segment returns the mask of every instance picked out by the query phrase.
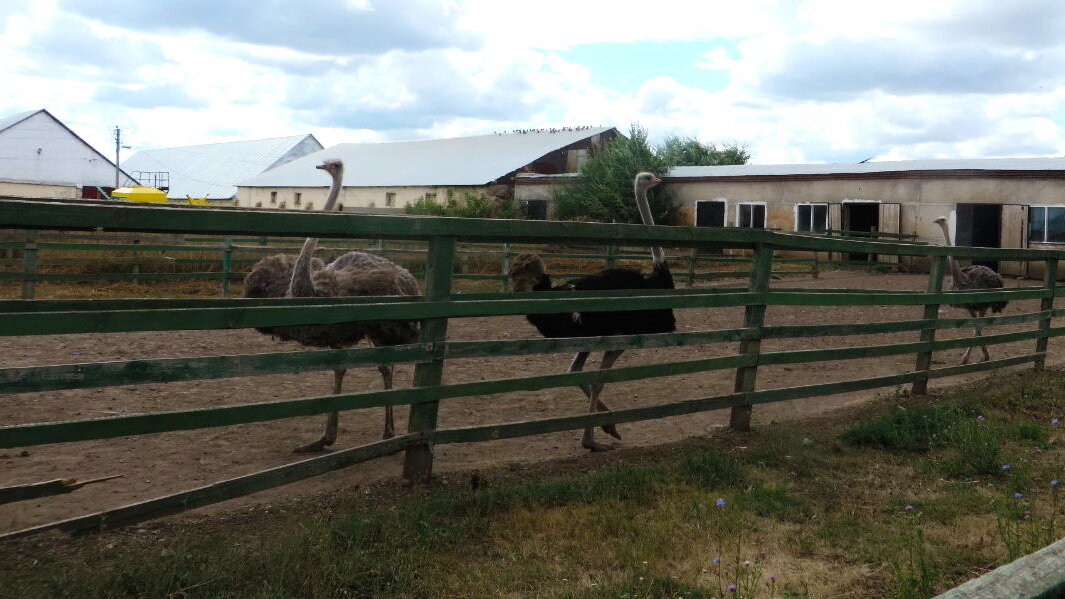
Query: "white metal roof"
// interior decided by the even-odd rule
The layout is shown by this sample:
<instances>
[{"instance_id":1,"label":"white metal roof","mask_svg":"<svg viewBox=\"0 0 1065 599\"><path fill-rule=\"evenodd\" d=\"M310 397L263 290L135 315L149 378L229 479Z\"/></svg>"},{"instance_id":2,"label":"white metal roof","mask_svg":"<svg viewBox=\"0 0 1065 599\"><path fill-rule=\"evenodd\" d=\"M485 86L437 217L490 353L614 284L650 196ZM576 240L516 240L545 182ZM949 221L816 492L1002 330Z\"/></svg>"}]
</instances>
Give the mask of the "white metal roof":
<instances>
[{"instance_id":1,"label":"white metal roof","mask_svg":"<svg viewBox=\"0 0 1065 599\"><path fill-rule=\"evenodd\" d=\"M42 110L31 110L1 118L0 119L0 131L2 131L41 111Z\"/></svg>"},{"instance_id":2,"label":"white metal roof","mask_svg":"<svg viewBox=\"0 0 1065 599\"><path fill-rule=\"evenodd\" d=\"M239 186L258 187L321 187L329 182L315 167L324 159L335 158L343 160L345 165L344 187L374 187L484 185L517 170L551 152L592 136L609 131L611 127L583 127L550 131L537 131L415 141L378 143L350 143L340 144L293 161L241 182Z\"/></svg>"},{"instance_id":3,"label":"white metal roof","mask_svg":"<svg viewBox=\"0 0 1065 599\"><path fill-rule=\"evenodd\" d=\"M169 172L169 189L167 196L173 198L202 197L208 194L213 199L229 198L235 196L237 183L282 163L322 149L322 145L310 134L291 136L140 151L123 161L122 167L128 172Z\"/></svg>"},{"instance_id":4,"label":"white metal roof","mask_svg":"<svg viewBox=\"0 0 1065 599\"><path fill-rule=\"evenodd\" d=\"M686 166L673 167L668 177L723 177L856 174L891 172L952 170L1013 170L1054 171L1065 170L1065 157L1045 158L958 159L892 161L859 163L803 164L758 165Z\"/></svg>"}]
</instances>

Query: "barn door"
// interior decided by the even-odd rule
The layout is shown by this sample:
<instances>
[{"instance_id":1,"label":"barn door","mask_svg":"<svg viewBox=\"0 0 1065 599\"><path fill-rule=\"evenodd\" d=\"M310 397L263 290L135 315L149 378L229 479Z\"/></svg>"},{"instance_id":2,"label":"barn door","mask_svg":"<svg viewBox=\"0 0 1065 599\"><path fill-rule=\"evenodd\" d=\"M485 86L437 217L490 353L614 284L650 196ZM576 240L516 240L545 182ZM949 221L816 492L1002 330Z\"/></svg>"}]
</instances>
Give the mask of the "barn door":
<instances>
[{"instance_id":1,"label":"barn door","mask_svg":"<svg viewBox=\"0 0 1065 599\"><path fill-rule=\"evenodd\" d=\"M879 231L883 233L900 233L901 229L901 204L897 203L881 203L879 206ZM893 263L898 263L900 257L896 255L879 255L880 262ZM898 238L892 237L880 238L881 241L888 242L898 241Z\"/></svg>"},{"instance_id":2,"label":"barn door","mask_svg":"<svg viewBox=\"0 0 1065 599\"><path fill-rule=\"evenodd\" d=\"M1028 206L1023 205L1006 204L1002 206L1000 248L1027 248ZM1027 261L999 261L999 272L1012 275L1027 276Z\"/></svg>"},{"instance_id":3,"label":"barn door","mask_svg":"<svg viewBox=\"0 0 1065 599\"><path fill-rule=\"evenodd\" d=\"M830 203L828 213L828 230L839 230L843 229L842 222L842 203ZM827 255L829 260L837 259L837 255L831 252Z\"/></svg>"}]
</instances>

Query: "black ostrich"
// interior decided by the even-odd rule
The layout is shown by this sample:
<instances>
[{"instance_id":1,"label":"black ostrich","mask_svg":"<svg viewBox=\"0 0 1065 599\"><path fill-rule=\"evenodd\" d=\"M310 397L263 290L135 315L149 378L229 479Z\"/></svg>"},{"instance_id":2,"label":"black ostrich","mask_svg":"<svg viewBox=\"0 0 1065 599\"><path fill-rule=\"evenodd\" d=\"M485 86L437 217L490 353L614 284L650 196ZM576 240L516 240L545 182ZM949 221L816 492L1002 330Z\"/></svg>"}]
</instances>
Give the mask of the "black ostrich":
<instances>
[{"instance_id":1,"label":"black ostrich","mask_svg":"<svg viewBox=\"0 0 1065 599\"><path fill-rule=\"evenodd\" d=\"M420 294L416 280L410 272L388 260L368 253L352 251L341 255L328 265L313 256L317 243L317 238L307 238L298 256L280 255L265 257L254 265L244 281L244 297L326 297L384 295L416 295ZM408 344L417 340L418 323L406 321L373 321L320 325L301 325L258 328L259 332L313 347L340 348L354 346L366 337L375 346ZM332 176L332 185L323 211L329 212L334 209L343 180L343 165L340 160L330 159L317 166ZM319 440L296 448L297 453L322 451L337 440L338 413L332 412L327 417L325 432ZM386 406L383 438L391 438L395 434L392 406ZM393 381L393 366L381 364L378 368L382 376L385 389L391 389ZM333 394L340 394L346 369L336 369L334 373Z\"/></svg>"},{"instance_id":2,"label":"black ostrich","mask_svg":"<svg viewBox=\"0 0 1065 599\"><path fill-rule=\"evenodd\" d=\"M953 257L948 256L949 266L951 270L951 289L957 290L1002 289L1004 285L1001 276L991 268L981 265L972 265L964 267L960 267ZM968 311L972 318L983 318L989 310L995 313L1001 313L1008 303L1007 301L953 304L952 307L962 308ZM941 226L946 246L953 246L945 217L940 217L933 221ZM974 346L969 346L964 355L961 364L967 364ZM988 361L990 357L986 345L981 345L984 357L982 361ZM982 327L978 325L974 327L975 336L982 336Z\"/></svg>"},{"instance_id":3,"label":"black ostrich","mask_svg":"<svg viewBox=\"0 0 1065 599\"><path fill-rule=\"evenodd\" d=\"M631 268L613 268L572 280L553 288L541 257L531 254L522 254L516 257L510 268L509 275L517 292L531 291L556 292L602 290L674 289L674 282L661 247L652 247L653 269L648 275ZM543 336L550 338L585 337L618 335L663 333L676 331L675 319L671 309L545 314L532 314L525 316ZM636 177L634 185L635 196L643 224L654 225L647 199L647 190L659 183L660 179L648 172L641 172ZM599 398L603 384L580 386L590 402L589 412L608 411L608 406ZM593 427L588 425L583 433L582 446L593 451L606 451L614 447L595 442ZM600 363L600 369L609 369L625 350L607 350ZM582 371L590 352L578 352L569 367L569 372ZM618 439L621 438L613 424L602 426L604 431Z\"/></svg>"}]
</instances>

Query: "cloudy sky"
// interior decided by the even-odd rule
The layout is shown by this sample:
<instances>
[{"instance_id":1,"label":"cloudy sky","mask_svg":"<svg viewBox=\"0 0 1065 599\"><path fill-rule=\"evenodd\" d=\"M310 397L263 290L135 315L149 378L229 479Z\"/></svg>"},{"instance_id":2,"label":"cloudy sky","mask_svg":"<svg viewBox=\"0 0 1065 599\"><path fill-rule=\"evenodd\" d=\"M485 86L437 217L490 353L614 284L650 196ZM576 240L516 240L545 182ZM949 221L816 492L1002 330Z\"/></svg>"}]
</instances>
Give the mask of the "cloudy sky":
<instances>
[{"instance_id":1,"label":"cloudy sky","mask_svg":"<svg viewBox=\"0 0 1065 599\"><path fill-rule=\"evenodd\" d=\"M133 150L310 133L327 146L343 142L408 140L567 125L645 126L656 141L670 134L748 146L756 163L1065 155L1065 3L1051 0L792 1L630 0L190 0L1 0L0 17L0 116L44 107L106 154L113 149L111 130L118 124Z\"/></svg>"}]
</instances>

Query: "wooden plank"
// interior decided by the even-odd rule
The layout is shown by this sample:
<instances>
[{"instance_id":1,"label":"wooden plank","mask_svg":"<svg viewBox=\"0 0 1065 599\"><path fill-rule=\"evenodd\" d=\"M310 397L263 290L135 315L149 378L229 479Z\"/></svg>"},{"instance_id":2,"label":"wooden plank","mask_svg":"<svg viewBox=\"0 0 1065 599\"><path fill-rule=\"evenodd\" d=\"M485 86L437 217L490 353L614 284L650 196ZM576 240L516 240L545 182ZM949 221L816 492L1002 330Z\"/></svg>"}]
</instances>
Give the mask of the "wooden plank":
<instances>
[{"instance_id":1,"label":"wooden plank","mask_svg":"<svg viewBox=\"0 0 1065 599\"><path fill-rule=\"evenodd\" d=\"M803 293L768 291L765 303L771 305L815 305L832 306L855 305L922 305L931 303L950 304L1002 301L1016 301L1030 299L1041 299L1055 294L1052 290L1042 288L1006 289L998 291L956 291L936 293L882 294L868 293L838 294Z\"/></svg>"},{"instance_id":2,"label":"wooden plank","mask_svg":"<svg viewBox=\"0 0 1065 599\"><path fill-rule=\"evenodd\" d=\"M1054 258L1045 261L1044 272L1044 287L1046 287L1049 293L1046 297L1042 298L1040 306L1041 311L1048 313L1053 312L1054 292L1057 282L1058 260ZM1036 353L1045 355L1048 345L1048 337L1038 337L1036 347ZM1038 329L1042 331L1048 331L1051 327L1051 318L1048 316L1039 321ZM1045 357L1035 361L1035 370L1043 370L1045 366Z\"/></svg>"},{"instance_id":3,"label":"wooden plank","mask_svg":"<svg viewBox=\"0 0 1065 599\"><path fill-rule=\"evenodd\" d=\"M35 295L35 274L37 270L37 231L27 231L25 241L23 245L23 264L21 273L0 273L1 274L11 274L13 278L22 280L21 299L32 299Z\"/></svg>"},{"instance_id":4,"label":"wooden plank","mask_svg":"<svg viewBox=\"0 0 1065 599\"><path fill-rule=\"evenodd\" d=\"M934 599L1053 599L1065 596L1065 537L1046 547L993 570L939 595Z\"/></svg>"},{"instance_id":5,"label":"wooden plank","mask_svg":"<svg viewBox=\"0 0 1065 599\"><path fill-rule=\"evenodd\" d=\"M927 292L935 294L942 291L946 266L948 258L937 256L932 259L927 287ZM917 354L915 370L926 375L931 368L933 357L933 350L930 348ZM924 395L927 391L927 376L916 380L912 383L911 394L916 395ZM935 321L938 317L940 304L925 304L923 314L924 319ZM925 343L931 344L935 338L936 327L921 330L920 340Z\"/></svg>"},{"instance_id":6,"label":"wooden plank","mask_svg":"<svg viewBox=\"0 0 1065 599\"><path fill-rule=\"evenodd\" d=\"M74 533L100 530L117 526L126 525L223 501L308 478L369 460L401 451L413 443L422 439L420 435L404 435L395 438L337 451L292 463L229 479L193 489L113 509L19 530L0 535L0 540L29 536L50 530L57 530Z\"/></svg>"},{"instance_id":7,"label":"wooden plank","mask_svg":"<svg viewBox=\"0 0 1065 599\"><path fill-rule=\"evenodd\" d=\"M456 241L453 237L441 237L430 239L425 292L425 301L438 301L450 298ZM409 481L427 480L432 475L433 457L433 447L427 442L409 446L406 450L403 471L403 477ZM411 404L407 430L411 433L426 433L436 429L438 413L438 401ZM418 364L415 368L413 384L416 388L439 386L442 380L444 359L439 356L432 360ZM430 344L440 343L446 340L448 320L443 318L421 320L418 342Z\"/></svg>"},{"instance_id":8,"label":"wooden plank","mask_svg":"<svg viewBox=\"0 0 1065 599\"><path fill-rule=\"evenodd\" d=\"M114 416L86 420L37 423L0 427L0 447L19 447L43 444L216 427L373 407L419 403L451 398L498 394L515 391L533 391L550 388L617 382L732 368L755 363L753 356L726 356L721 357L569 373L562 373L431 386L394 389L387 391L373 391L185 410Z\"/></svg>"},{"instance_id":9,"label":"wooden plank","mask_svg":"<svg viewBox=\"0 0 1065 599\"><path fill-rule=\"evenodd\" d=\"M765 303L750 303L745 307L744 327L758 330L759 334L749 339L745 339L740 342L739 353L755 356L755 361L753 365L738 368L735 374L734 390L738 393L748 393L754 391L756 385L757 369L757 357L760 352L761 327L763 326L766 309ZM774 253L773 247L761 245L756 246L749 283L749 290L764 298L769 287ZM730 428L737 431L749 432L752 409L750 405L733 406L730 416Z\"/></svg>"},{"instance_id":10,"label":"wooden plank","mask_svg":"<svg viewBox=\"0 0 1065 599\"><path fill-rule=\"evenodd\" d=\"M915 380L921 373L905 373L857 380L801 386L686 400L650 406L528 421L439 430L432 434L433 443L439 444L478 442L581 429L589 425L597 426L662 418L738 406L824 396L863 390L901 385ZM998 360L931 370L930 377L937 378L999 368L1032 362L1038 357L1034 354Z\"/></svg>"},{"instance_id":11,"label":"wooden plank","mask_svg":"<svg viewBox=\"0 0 1065 599\"><path fill-rule=\"evenodd\" d=\"M186 358L169 358L83 363L48 366L0 368L0 389L5 394L13 394L53 390L128 385L153 382L167 382L211 379L316 370L327 370L384 364L414 363L426 361L433 355L432 344L413 345L351 349L286 352L224 356L205 356Z\"/></svg>"},{"instance_id":12,"label":"wooden plank","mask_svg":"<svg viewBox=\"0 0 1065 599\"><path fill-rule=\"evenodd\" d=\"M617 290L611 298L562 298L523 299L512 300L397 302L378 299L378 303L362 303L356 311L347 306L326 304L289 307L203 308L82 312L52 312L47 319L29 319L22 313L0 313L0 336L80 333L247 328L308 324L328 324L382 320L419 320L423 319L582 311L606 311L746 305L758 300L758 294L736 293L709 295L693 295L633 296Z\"/></svg>"},{"instance_id":13,"label":"wooden plank","mask_svg":"<svg viewBox=\"0 0 1065 599\"><path fill-rule=\"evenodd\" d=\"M899 236L901 227L901 204L897 203L881 203L879 206L879 220L877 228L877 237L897 238ZM879 257L879 261L894 264L899 264L899 256L888 254Z\"/></svg>"}]
</instances>

